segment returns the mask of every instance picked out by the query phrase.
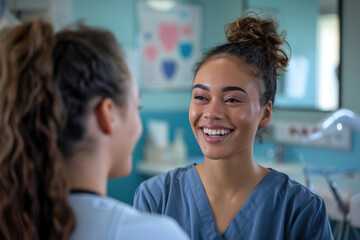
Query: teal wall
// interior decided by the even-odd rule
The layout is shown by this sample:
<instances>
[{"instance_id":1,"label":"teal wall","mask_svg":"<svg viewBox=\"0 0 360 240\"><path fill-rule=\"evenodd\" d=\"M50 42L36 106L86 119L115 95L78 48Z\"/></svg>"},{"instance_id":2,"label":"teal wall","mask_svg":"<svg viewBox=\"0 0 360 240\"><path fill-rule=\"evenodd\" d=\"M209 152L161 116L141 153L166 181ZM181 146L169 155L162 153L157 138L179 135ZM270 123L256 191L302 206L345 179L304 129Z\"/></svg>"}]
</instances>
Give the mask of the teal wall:
<instances>
[{"instance_id":1,"label":"teal wall","mask_svg":"<svg viewBox=\"0 0 360 240\"><path fill-rule=\"evenodd\" d=\"M114 33L119 41L125 49L134 49L136 46L137 23L136 16L136 4L140 0L105 0L101 1L93 0L73 0L74 21L83 20L87 24L106 28ZM201 4L203 7L203 23L204 21L202 42L204 48L209 48L217 44L225 41L224 30L224 25L232 21L242 13L242 2L238 0L223 0L221 7L218 0L178 0L178 2L184 2ZM141 91L142 103L144 111L160 111L187 110L190 102L191 95L189 90L184 90L180 91ZM141 78L137 80L141 83Z\"/></svg>"},{"instance_id":2,"label":"teal wall","mask_svg":"<svg viewBox=\"0 0 360 240\"><path fill-rule=\"evenodd\" d=\"M257 12L261 12L268 15L275 16L279 23L279 30L286 30L286 39L291 47L291 57L290 61L295 57L303 57L307 59L309 63L309 69L306 90L304 97L300 100L287 97L281 94L281 91L278 91L277 98L275 105L286 107L311 109L316 107L316 80L317 58L316 54L317 30L317 21L319 9L318 1L310 0L295 1L283 0L247 0L247 9ZM283 79L278 82L281 85L285 84ZM280 86L278 90L282 90ZM305 12L306 17L303 16ZM285 73L286 78L287 73Z\"/></svg>"},{"instance_id":3,"label":"teal wall","mask_svg":"<svg viewBox=\"0 0 360 240\"><path fill-rule=\"evenodd\" d=\"M135 24L134 12L135 14L134 4L135 4L133 0L104 0L100 1L94 0L73 0L73 12L75 21L79 20L83 20L87 24L95 26L103 27L113 32L116 37L123 46L125 48L134 48Z\"/></svg>"},{"instance_id":4,"label":"teal wall","mask_svg":"<svg viewBox=\"0 0 360 240\"><path fill-rule=\"evenodd\" d=\"M74 20L83 19L88 24L104 27L112 31L124 48L131 49L136 48L136 36L135 1L129 0L105 0L101 1L91 0L73 0ZM360 114L360 104L357 96L360 88L360 69L359 65L360 59L360 29L356 26L360 19L356 9L360 9L360 0L348 0L344 2L343 15L344 29L343 46L342 98L343 106L351 109ZM192 134L188 121L188 115L187 111L190 101L190 90L165 92L157 91L142 91L142 104L144 108L141 114L146 133L146 121L151 118L163 119L169 121L172 135L174 129L179 126L185 127L185 135L191 156L197 156L201 154L200 150ZM197 1L188 1L202 4L204 8L204 23L203 42L204 48L208 48L224 41L224 25L242 14L242 2L238 0L223 0L220 5L218 0L199 0ZM298 161L296 151L303 152L305 159L323 166L329 166L349 168L360 168L360 133L354 133L353 138L352 150L345 152L341 151L285 145L285 159L289 161ZM109 181L109 195L131 204L136 186L147 177L138 174L135 170L128 177ZM309 120L316 122L322 118L327 113L311 111L295 111L275 110L273 121L282 120L294 121ZM271 142L264 145L255 144L254 155L259 158L265 157L266 151L276 146ZM134 153L134 165L142 159L142 150L144 141L142 137Z\"/></svg>"},{"instance_id":5,"label":"teal wall","mask_svg":"<svg viewBox=\"0 0 360 240\"><path fill-rule=\"evenodd\" d=\"M342 12L343 19L343 45L342 71L341 76L342 74L342 102L344 107L351 109L356 112L360 115L359 93L360 87L360 30L359 26L360 18L359 12L360 6L360 1L356 0L342 0L343 4L343 14Z\"/></svg>"}]
</instances>

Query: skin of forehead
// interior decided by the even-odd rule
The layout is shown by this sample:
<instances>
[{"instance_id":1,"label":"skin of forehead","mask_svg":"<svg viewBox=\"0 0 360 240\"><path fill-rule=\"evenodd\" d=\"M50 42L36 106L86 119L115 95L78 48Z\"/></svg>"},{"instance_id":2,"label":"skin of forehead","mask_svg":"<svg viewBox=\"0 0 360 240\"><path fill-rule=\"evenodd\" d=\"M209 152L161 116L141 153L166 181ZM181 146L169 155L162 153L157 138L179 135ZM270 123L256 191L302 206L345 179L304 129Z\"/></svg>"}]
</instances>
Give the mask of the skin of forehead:
<instances>
[{"instance_id":1,"label":"skin of forehead","mask_svg":"<svg viewBox=\"0 0 360 240\"><path fill-rule=\"evenodd\" d=\"M252 80L257 82L257 85L260 91L259 95L261 95L265 92L263 80L258 77L259 73L258 74L259 70L256 67L246 63L245 59L226 53L222 53L224 54L218 54L211 57L205 61L198 71L206 65L212 61L223 58L226 58L236 62L241 66L243 67L242 69L247 75L252 76ZM195 81L196 76L196 74L194 79ZM261 96L258 97L261 98Z\"/></svg>"}]
</instances>

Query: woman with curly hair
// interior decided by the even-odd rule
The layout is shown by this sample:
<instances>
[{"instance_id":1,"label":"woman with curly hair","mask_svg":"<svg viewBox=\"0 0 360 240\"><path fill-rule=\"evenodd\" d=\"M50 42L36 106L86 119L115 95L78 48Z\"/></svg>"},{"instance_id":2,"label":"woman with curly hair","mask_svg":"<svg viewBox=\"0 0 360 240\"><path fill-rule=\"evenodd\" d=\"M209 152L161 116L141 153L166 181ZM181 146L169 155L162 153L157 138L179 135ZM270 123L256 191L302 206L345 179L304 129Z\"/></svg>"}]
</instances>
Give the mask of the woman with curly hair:
<instances>
[{"instance_id":1,"label":"woman with curly hair","mask_svg":"<svg viewBox=\"0 0 360 240\"><path fill-rule=\"evenodd\" d=\"M189 115L189 120L195 136L204 156L204 162L177 169L148 180L140 185L135 195L134 206L142 211L158 213L173 217L182 226L192 239L253 239L290 239L333 239L323 200L300 184L292 180L286 175L275 170L262 167L254 161L253 148L257 132L268 125L271 119L277 84L277 79L281 71L285 71L289 59L285 51L280 47L284 44L288 46L282 34L278 34L276 24L270 19L262 19L248 15L235 21L227 26L226 35L228 42L210 50L196 66Z\"/></svg>"},{"instance_id":2,"label":"woman with curly hair","mask_svg":"<svg viewBox=\"0 0 360 240\"><path fill-rule=\"evenodd\" d=\"M187 239L185 234L174 221L167 218L143 214L120 202L106 196L107 178L127 176L130 172L132 167L132 152L142 132L142 127L138 112L139 98L137 87L126 65L120 49L113 35L108 31L81 26L74 30L64 30L54 35L52 26L40 20L27 22L7 31L0 41L0 233L0 239L106 239Z\"/></svg>"}]
</instances>

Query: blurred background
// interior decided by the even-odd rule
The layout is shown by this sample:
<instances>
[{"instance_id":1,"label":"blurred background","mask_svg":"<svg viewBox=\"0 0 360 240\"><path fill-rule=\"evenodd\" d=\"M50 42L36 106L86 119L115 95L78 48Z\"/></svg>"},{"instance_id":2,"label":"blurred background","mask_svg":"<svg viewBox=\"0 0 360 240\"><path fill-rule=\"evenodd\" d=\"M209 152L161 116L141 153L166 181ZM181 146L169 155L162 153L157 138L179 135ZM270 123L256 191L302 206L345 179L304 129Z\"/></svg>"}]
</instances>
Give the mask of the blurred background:
<instances>
[{"instance_id":1,"label":"blurred background","mask_svg":"<svg viewBox=\"0 0 360 240\"><path fill-rule=\"evenodd\" d=\"M289 71L281 77L272 122L268 129L262 144L256 143L254 151L255 160L261 164L284 172L313 190L324 198L332 224L336 239L360 239L360 235L356 231L360 226L360 132L338 120L329 133L310 141L306 141L312 133L321 127L320 122L339 109L348 109L357 117L360 113L359 95L360 87L360 29L357 25L360 21L360 0L305 0L299 1L277 0L270 1L262 0L166 0L160 1L147 0L1 0L0 9L0 33L22 21L42 17L53 23L57 31L78 21L94 26L102 27L112 31L123 48L129 66L139 85L142 106L141 115L144 127L144 133L134 152L133 171L127 178L109 180L108 195L132 205L134 192L142 181L152 176L176 167L202 161L201 153L188 122L188 110L191 97L192 65L201 58L203 52L214 46L225 42L224 26L249 11L261 12L262 16L271 16L279 21L279 30L286 29L288 41L292 49L292 56L289 66Z\"/></svg>"}]
</instances>

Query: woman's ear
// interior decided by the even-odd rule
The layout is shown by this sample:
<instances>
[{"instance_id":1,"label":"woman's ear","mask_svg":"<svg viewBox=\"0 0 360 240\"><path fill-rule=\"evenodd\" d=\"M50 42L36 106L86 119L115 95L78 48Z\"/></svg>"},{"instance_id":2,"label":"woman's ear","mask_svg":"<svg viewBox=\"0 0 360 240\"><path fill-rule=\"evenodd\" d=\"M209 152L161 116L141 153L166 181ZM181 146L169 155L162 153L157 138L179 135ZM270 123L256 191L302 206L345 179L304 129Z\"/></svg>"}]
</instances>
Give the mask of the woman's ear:
<instances>
[{"instance_id":1,"label":"woman's ear","mask_svg":"<svg viewBox=\"0 0 360 240\"><path fill-rule=\"evenodd\" d=\"M272 103L270 100L269 103L268 101L264 107L263 106L262 114L262 118L259 125L261 127L265 127L270 123L272 115Z\"/></svg>"},{"instance_id":2,"label":"woman's ear","mask_svg":"<svg viewBox=\"0 0 360 240\"><path fill-rule=\"evenodd\" d=\"M95 108L95 116L100 130L105 134L111 135L114 131L115 127L115 121L113 117L114 111L115 111L115 107L114 103L111 99L107 98L106 98L102 100L101 100Z\"/></svg>"}]
</instances>

